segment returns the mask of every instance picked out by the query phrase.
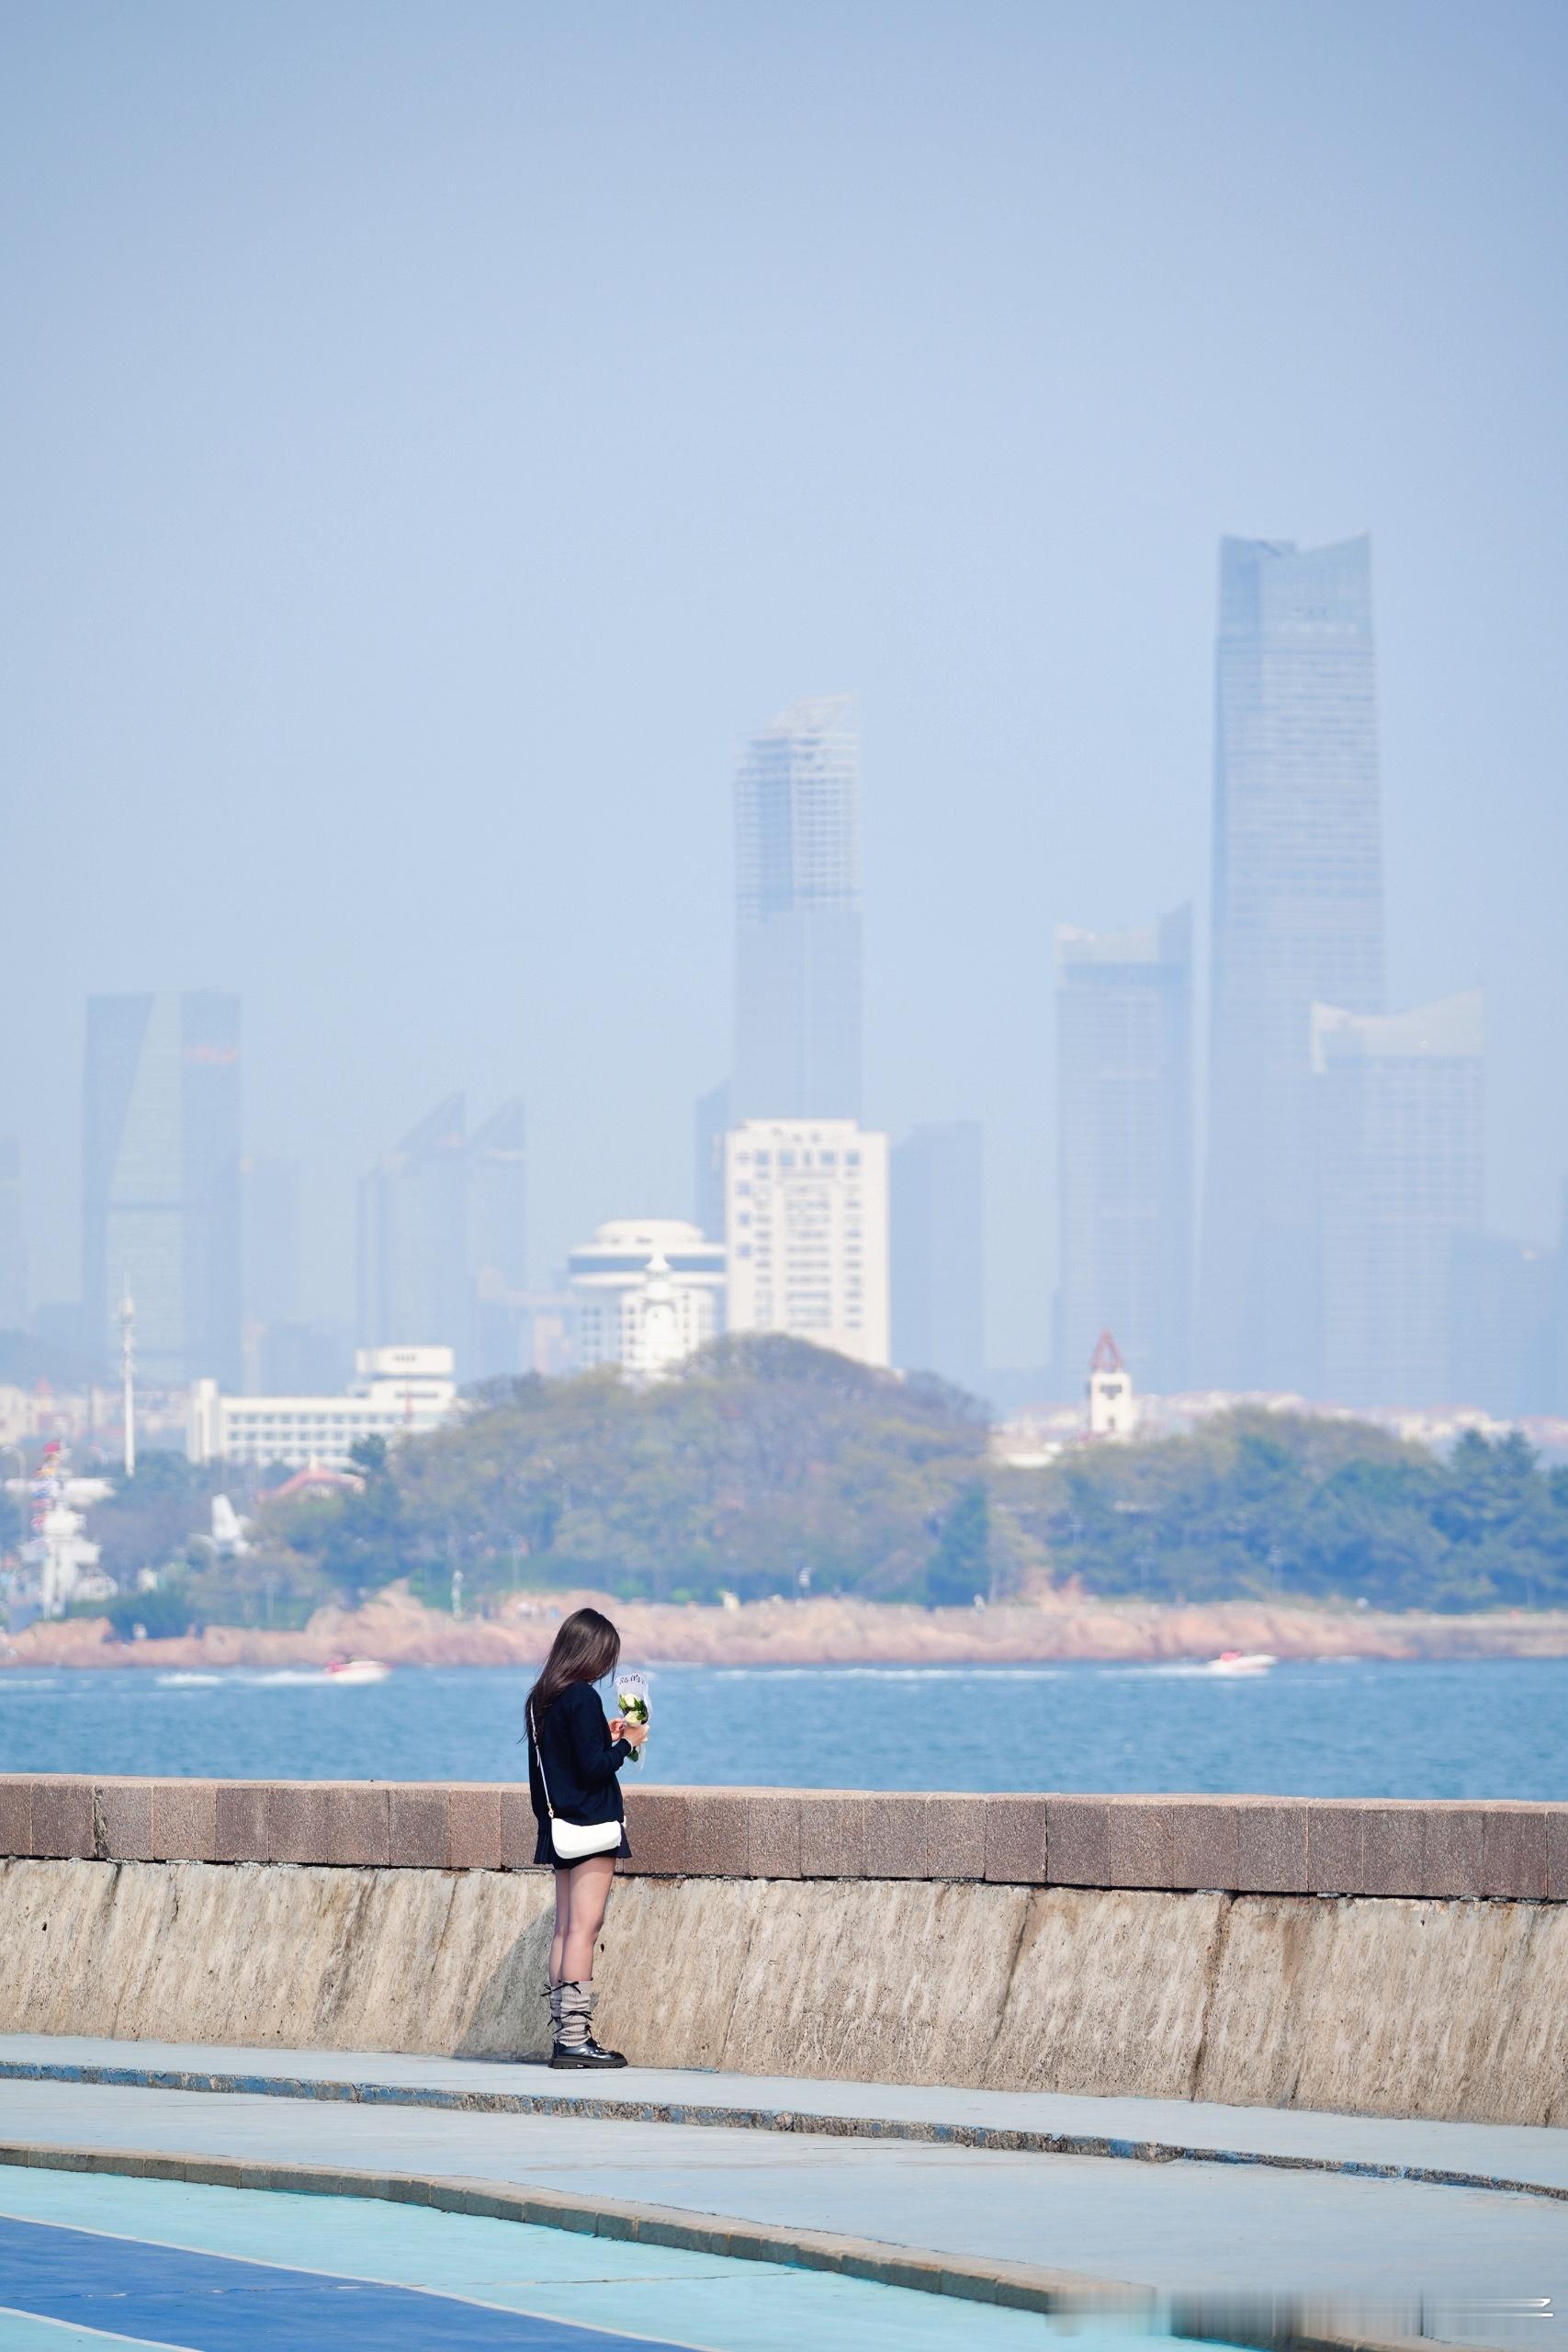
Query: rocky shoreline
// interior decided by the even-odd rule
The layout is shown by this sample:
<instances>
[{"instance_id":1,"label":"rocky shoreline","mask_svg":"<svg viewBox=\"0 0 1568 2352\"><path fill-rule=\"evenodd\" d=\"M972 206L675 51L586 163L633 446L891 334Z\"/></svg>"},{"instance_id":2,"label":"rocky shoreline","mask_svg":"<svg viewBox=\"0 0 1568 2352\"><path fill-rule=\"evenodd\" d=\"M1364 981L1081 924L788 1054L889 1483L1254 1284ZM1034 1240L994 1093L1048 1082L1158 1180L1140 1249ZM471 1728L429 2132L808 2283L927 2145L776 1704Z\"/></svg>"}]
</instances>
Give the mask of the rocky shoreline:
<instances>
[{"instance_id":1,"label":"rocky shoreline","mask_svg":"<svg viewBox=\"0 0 1568 2352\"><path fill-rule=\"evenodd\" d=\"M560 1615L587 1600L604 1608L621 1626L626 1656L646 1663L726 1666L1013 1664L1070 1660L1153 1662L1211 1658L1229 1649L1297 1659L1363 1657L1387 1659L1568 1657L1568 1612L1518 1611L1487 1615L1402 1614L1247 1600L1189 1606L1051 1595L1035 1600L960 1610L848 1600L765 1601L732 1608L627 1602L588 1590L513 1598L490 1615L457 1620L393 1586L353 1611L323 1608L299 1632L216 1626L177 1639L117 1641L107 1620L73 1620L31 1626L0 1647L0 1666L83 1669L311 1667L345 1656L368 1657L400 1667L530 1666L543 1656Z\"/></svg>"}]
</instances>

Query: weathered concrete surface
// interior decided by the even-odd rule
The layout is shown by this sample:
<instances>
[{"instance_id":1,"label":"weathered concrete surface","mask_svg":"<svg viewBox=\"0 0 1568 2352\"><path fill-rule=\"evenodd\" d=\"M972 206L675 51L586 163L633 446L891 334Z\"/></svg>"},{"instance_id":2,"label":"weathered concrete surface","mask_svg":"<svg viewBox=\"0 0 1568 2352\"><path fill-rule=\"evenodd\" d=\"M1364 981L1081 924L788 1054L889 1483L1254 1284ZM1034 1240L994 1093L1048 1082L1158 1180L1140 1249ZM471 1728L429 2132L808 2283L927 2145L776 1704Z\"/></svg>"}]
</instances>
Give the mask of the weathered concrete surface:
<instances>
[{"instance_id":1,"label":"weathered concrete surface","mask_svg":"<svg viewBox=\"0 0 1568 2352\"><path fill-rule=\"evenodd\" d=\"M628 1877L918 1880L1202 1892L1568 1901L1568 1804L1368 1801L1237 1796L934 1793L652 1786L626 1791L632 1856L618 1871ZM525 1784L219 1781L0 1774L0 1858L315 1864L428 1871L513 1869L532 1862L536 1831Z\"/></svg>"},{"instance_id":2,"label":"weathered concrete surface","mask_svg":"<svg viewBox=\"0 0 1568 2352\"><path fill-rule=\"evenodd\" d=\"M642 1879L617 1885L607 1932L601 2030L649 2065L1237 2103L1533 2124L1568 2124L1568 1909L1543 1903L1255 1896L913 1881ZM550 1886L544 1873L49 1860L0 1864L0 2031L494 2056L541 2049Z\"/></svg>"}]
</instances>

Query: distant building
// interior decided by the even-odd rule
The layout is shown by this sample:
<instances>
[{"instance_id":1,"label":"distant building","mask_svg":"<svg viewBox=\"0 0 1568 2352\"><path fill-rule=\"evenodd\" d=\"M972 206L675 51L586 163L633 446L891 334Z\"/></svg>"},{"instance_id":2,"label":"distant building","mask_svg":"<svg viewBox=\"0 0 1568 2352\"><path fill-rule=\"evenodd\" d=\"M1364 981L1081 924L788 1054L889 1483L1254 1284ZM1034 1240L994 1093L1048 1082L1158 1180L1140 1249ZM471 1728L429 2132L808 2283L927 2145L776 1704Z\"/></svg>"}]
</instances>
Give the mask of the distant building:
<instances>
[{"instance_id":1,"label":"distant building","mask_svg":"<svg viewBox=\"0 0 1568 2352\"><path fill-rule=\"evenodd\" d=\"M1472 992L1397 1015L1364 1015L1320 1005L1313 1012L1316 1160L1321 1172L1322 1394L1350 1406L1418 1407L1443 1402L1450 1375L1451 1316L1456 1242L1483 1225L1483 1014L1481 995Z\"/></svg>"},{"instance_id":2,"label":"distant building","mask_svg":"<svg viewBox=\"0 0 1568 2352\"><path fill-rule=\"evenodd\" d=\"M19 1331L27 1329L28 1302L19 1140L13 1135L0 1136L0 1330Z\"/></svg>"},{"instance_id":3,"label":"distant building","mask_svg":"<svg viewBox=\"0 0 1568 2352\"><path fill-rule=\"evenodd\" d=\"M520 1302L520 1366L523 1374L548 1377L569 1376L577 1367L575 1339L577 1303L569 1290L562 1288L525 1294Z\"/></svg>"},{"instance_id":4,"label":"distant building","mask_svg":"<svg viewBox=\"0 0 1568 2352\"><path fill-rule=\"evenodd\" d=\"M438 1103L361 1182L359 1196L359 1331L363 1345L385 1345L399 1332L418 1329L438 1335L455 1352L460 1378L474 1379L522 1370L522 1295L526 1290L526 1139L525 1105L511 1100L471 1136L467 1134L465 1097L456 1092Z\"/></svg>"},{"instance_id":5,"label":"distant building","mask_svg":"<svg viewBox=\"0 0 1568 2352\"><path fill-rule=\"evenodd\" d=\"M1457 1405L1472 1405L1509 1420L1552 1413L1554 1407L1554 1318L1558 1273L1557 1253L1551 1249L1484 1233L1459 1232L1454 1236L1450 1263L1449 1355L1445 1397Z\"/></svg>"},{"instance_id":6,"label":"distant building","mask_svg":"<svg viewBox=\"0 0 1568 2352\"><path fill-rule=\"evenodd\" d=\"M410 1331L425 1332L456 1352L464 1339L468 1317L467 1174L466 1112L463 1095L455 1093L441 1101L361 1180L359 1198L359 1333L362 1345L378 1348Z\"/></svg>"},{"instance_id":7,"label":"distant building","mask_svg":"<svg viewBox=\"0 0 1568 2352\"><path fill-rule=\"evenodd\" d=\"M242 1166L242 1208L243 1386L247 1393L258 1393L278 1385L268 1378L264 1360L270 1332L298 1324L299 1313L299 1169L292 1159L246 1158Z\"/></svg>"},{"instance_id":8,"label":"distant building","mask_svg":"<svg viewBox=\"0 0 1568 2352\"><path fill-rule=\"evenodd\" d=\"M1093 1439L1123 1440L1135 1435L1138 1418L1136 1397L1132 1380L1114 1338L1108 1329L1101 1333L1091 1356L1087 1390L1089 1404L1089 1434Z\"/></svg>"},{"instance_id":9,"label":"distant building","mask_svg":"<svg viewBox=\"0 0 1568 2352\"><path fill-rule=\"evenodd\" d=\"M19 1599L25 1610L35 1601L38 1613L47 1619L61 1618L72 1603L111 1598L117 1589L113 1577L99 1572L100 1546L84 1534L86 1509L113 1493L111 1481L72 1474L67 1450L56 1440L50 1441L31 1477L8 1479L5 1486L28 1514L33 1534L18 1547L24 1572L24 1592L12 1595L12 1607Z\"/></svg>"},{"instance_id":10,"label":"distant building","mask_svg":"<svg viewBox=\"0 0 1568 2352\"><path fill-rule=\"evenodd\" d=\"M711 1239L724 1239L725 1192L725 1141L730 1124L731 1084L726 1080L696 1100L694 1109L694 1213L698 1228Z\"/></svg>"},{"instance_id":11,"label":"distant building","mask_svg":"<svg viewBox=\"0 0 1568 2352\"><path fill-rule=\"evenodd\" d=\"M336 1328L294 1321L271 1323L262 1327L254 1353L257 1374L253 1393L271 1395L329 1393L342 1386L352 1374L355 1352L349 1334Z\"/></svg>"},{"instance_id":12,"label":"distant building","mask_svg":"<svg viewBox=\"0 0 1568 2352\"><path fill-rule=\"evenodd\" d=\"M245 1159L242 1173L243 1230L243 1298L245 1321L266 1325L294 1321L299 1317L299 1163L289 1159Z\"/></svg>"},{"instance_id":13,"label":"distant building","mask_svg":"<svg viewBox=\"0 0 1568 2352\"><path fill-rule=\"evenodd\" d=\"M469 1299L463 1374L472 1379L514 1374L523 1370L524 1297L527 1291L527 1146L525 1105L515 1097L506 1102L472 1136L468 1146L467 1249Z\"/></svg>"},{"instance_id":14,"label":"distant building","mask_svg":"<svg viewBox=\"0 0 1568 2352\"><path fill-rule=\"evenodd\" d=\"M727 1158L727 1228L729 1239L729 1329L784 1332L874 1365L890 1362L888 1157L886 1136L862 1130L853 1120L759 1119L742 1123L729 1135Z\"/></svg>"},{"instance_id":15,"label":"distant building","mask_svg":"<svg viewBox=\"0 0 1568 2352\"><path fill-rule=\"evenodd\" d=\"M1209 1128L1200 1311L1204 1378L1230 1389L1310 1389L1318 1371L1312 1005L1331 1004L1357 1016L1381 1013L1384 1003L1382 860L1369 542L1363 537L1320 548L1228 538L1222 542L1216 677Z\"/></svg>"},{"instance_id":16,"label":"distant building","mask_svg":"<svg viewBox=\"0 0 1568 2352\"><path fill-rule=\"evenodd\" d=\"M576 1361L581 1369L609 1363L637 1375L657 1376L708 1343L724 1328L726 1249L683 1220L654 1219L613 1221L598 1227L592 1241L574 1249L569 1257L568 1289L572 1303Z\"/></svg>"},{"instance_id":17,"label":"distant building","mask_svg":"<svg viewBox=\"0 0 1568 2352\"><path fill-rule=\"evenodd\" d=\"M981 1127L974 1121L920 1125L890 1152L891 1351L894 1363L906 1371L931 1371L970 1389L981 1384L984 1367L983 1161Z\"/></svg>"},{"instance_id":18,"label":"distant building","mask_svg":"<svg viewBox=\"0 0 1568 2352\"><path fill-rule=\"evenodd\" d=\"M737 933L735 1054L731 1118L859 1117L861 1104L862 972L858 738L852 696L832 695L796 703L748 744L736 780Z\"/></svg>"},{"instance_id":19,"label":"distant building","mask_svg":"<svg viewBox=\"0 0 1568 2352\"><path fill-rule=\"evenodd\" d=\"M88 1000L83 1110L83 1343L92 1358L106 1363L113 1352L118 1305L128 1289L135 1300L138 1373L150 1385L176 1385L206 1374L234 1385L240 1374L242 1261L240 1002L232 993L207 991L92 997Z\"/></svg>"},{"instance_id":20,"label":"distant building","mask_svg":"<svg viewBox=\"0 0 1568 2352\"><path fill-rule=\"evenodd\" d=\"M346 1395L240 1396L222 1393L215 1380L204 1378L193 1383L189 1398L186 1450L192 1463L220 1461L263 1467L315 1465L335 1471L350 1464L354 1444L376 1436L390 1443L434 1429L452 1412L457 1397L453 1351L446 1346L392 1345L357 1351L355 1376Z\"/></svg>"},{"instance_id":21,"label":"distant building","mask_svg":"<svg viewBox=\"0 0 1568 2352\"><path fill-rule=\"evenodd\" d=\"M1056 933L1057 1093L1059 1256L1057 1362L1064 1370L1080 1367L1109 1326L1140 1385L1157 1392L1179 1388L1188 1378L1191 1260L1191 910L1184 907L1149 928L1099 933L1064 927Z\"/></svg>"}]
</instances>

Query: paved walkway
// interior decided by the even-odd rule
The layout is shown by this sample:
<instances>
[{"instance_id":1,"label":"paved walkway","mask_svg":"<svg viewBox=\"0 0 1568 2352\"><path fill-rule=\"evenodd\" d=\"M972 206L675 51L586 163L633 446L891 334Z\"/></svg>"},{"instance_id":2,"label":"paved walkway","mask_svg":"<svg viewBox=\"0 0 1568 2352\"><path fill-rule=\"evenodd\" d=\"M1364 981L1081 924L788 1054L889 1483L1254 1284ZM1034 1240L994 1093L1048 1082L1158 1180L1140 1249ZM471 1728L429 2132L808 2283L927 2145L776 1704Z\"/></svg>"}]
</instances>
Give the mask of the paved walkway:
<instances>
[{"instance_id":1,"label":"paved walkway","mask_svg":"<svg viewBox=\"0 0 1568 2352\"><path fill-rule=\"evenodd\" d=\"M130 2338L193 2352L608 2352L632 2335L636 2352L1040 2352L1045 2332L1038 2316L827 2274L388 2203L271 2192L248 2194L170 2181L9 2167L0 2173L0 2343L6 2352L109 2352ZM1097 2330L1094 2352L1161 2352L1158 2345L1131 2334L1121 2340Z\"/></svg>"},{"instance_id":2,"label":"paved walkway","mask_svg":"<svg viewBox=\"0 0 1568 2352\"><path fill-rule=\"evenodd\" d=\"M1500 2188L1529 2188L1568 2199L1568 2129L1393 2120L1179 2101L1019 2093L629 2068L607 2077L553 2073L538 2063L507 2064L431 2056L117 2041L82 2037L0 2035L0 2085L9 2076L228 2091L531 2114L581 2110L604 2120L660 2122L930 2142L1023 2153L1161 2159L1190 2157Z\"/></svg>"},{"instance_id":3,"label":"paved walkway","mask_svg":"<svg viewBox=\"0 0 1568 2352\"><path fill-rule=\"evenodd\" d=\"M220 2093L42 2079L0 2079L0 2137L12 2141L465 2177L649 2203L1180 2290L1325 2297L1377 2334L1425 2331L1462 2342L1568 2347L1568 2205L1560 2197L1288 2166L1300 2160L1458 2171L1561 2190L1568 2177L1564 2133L1306 2116L1134 2101L1104 2101L629 2072L615 2078L615 2098L649 2114L698 2108L775 2120L722 2126L598 2112L609 2087L520 2066L339 2053L205 2050L13 2038L0 2041L0 2065L126 2068L309 2085L356 2085L371 2097L354 2102L247 2089ZM1149 2163L951 2143L936 2131L996 2127L1190 2147L1191 2162ZM570 2101L580 2112L477 2110L475 2097ZM842 2124L890 2120L922 2128L921 2137L844 2136ZM387 2089L452 2103L380 2103ZM829 2130L798 2129L806 2115L831 2119Z\"/></svg>"}]
</instances>

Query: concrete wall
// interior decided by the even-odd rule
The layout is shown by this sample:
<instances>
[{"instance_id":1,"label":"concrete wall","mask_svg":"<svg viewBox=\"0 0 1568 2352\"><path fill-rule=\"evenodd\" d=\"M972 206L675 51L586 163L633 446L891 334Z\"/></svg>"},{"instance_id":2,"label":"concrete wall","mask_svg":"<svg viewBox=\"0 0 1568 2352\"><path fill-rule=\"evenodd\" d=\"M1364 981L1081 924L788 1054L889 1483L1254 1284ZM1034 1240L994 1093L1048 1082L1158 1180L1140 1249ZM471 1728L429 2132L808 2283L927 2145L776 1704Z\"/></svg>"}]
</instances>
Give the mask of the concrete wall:
<instances>
[{"instance_id":1,"label":"concrete wall","mask_svg":"<svg viewBox=\"0 0 1568 2352\"><path fill-rule=\"evenodd\" d=\"M602 1975L604 2035L649 2064L1568 2123L1568 1806L1329 1804L1279 1800L887 1797L839 1792L629 1791L634 1860L613 1901ZM506 1869L533 1853L525 1791L476 1786L0 1779L0 2030L319 2047L514 2054L542 2046L548 1874Z\"/></svg>"}]
</instances>

